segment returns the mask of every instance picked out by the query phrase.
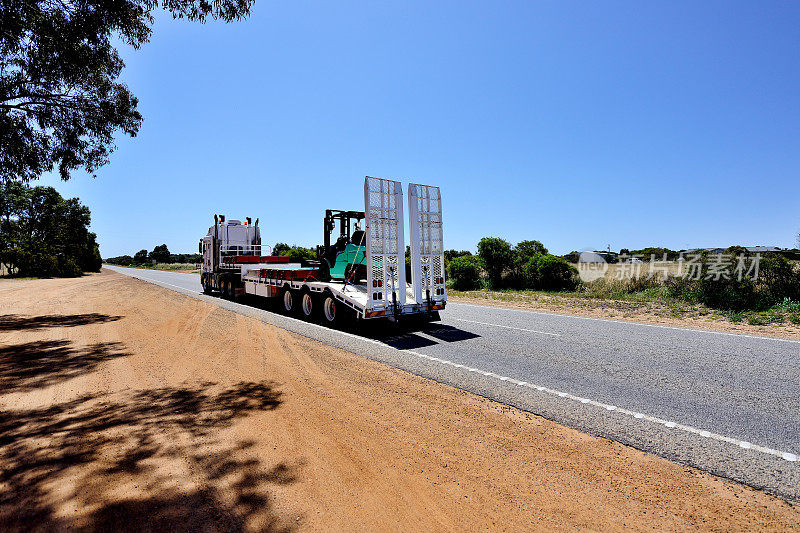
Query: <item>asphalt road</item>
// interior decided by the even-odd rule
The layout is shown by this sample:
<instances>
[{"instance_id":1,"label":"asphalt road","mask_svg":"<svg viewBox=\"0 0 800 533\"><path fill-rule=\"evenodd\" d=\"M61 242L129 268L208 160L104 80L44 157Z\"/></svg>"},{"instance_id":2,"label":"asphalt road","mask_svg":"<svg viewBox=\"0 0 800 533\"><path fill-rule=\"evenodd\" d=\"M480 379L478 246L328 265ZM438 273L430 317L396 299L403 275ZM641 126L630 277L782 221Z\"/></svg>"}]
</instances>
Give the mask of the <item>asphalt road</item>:
<instances>
[{"instance_id":1,"label":"asphalt road","mask_svg":"<svg viewBox=\"0 0 800 533\"><path fill-rule=\"evenodd\" d=\"M646 451L798 501L800 496L800 341L734 334L453 303L442 314L442 322L409 329L390 325L353 332L336 331L250 306L202 295L198 275L106 266L109 268L265 321L306 336L394 366L520 408L590 433L616 440Z\"/></svg>"}]
</instances>

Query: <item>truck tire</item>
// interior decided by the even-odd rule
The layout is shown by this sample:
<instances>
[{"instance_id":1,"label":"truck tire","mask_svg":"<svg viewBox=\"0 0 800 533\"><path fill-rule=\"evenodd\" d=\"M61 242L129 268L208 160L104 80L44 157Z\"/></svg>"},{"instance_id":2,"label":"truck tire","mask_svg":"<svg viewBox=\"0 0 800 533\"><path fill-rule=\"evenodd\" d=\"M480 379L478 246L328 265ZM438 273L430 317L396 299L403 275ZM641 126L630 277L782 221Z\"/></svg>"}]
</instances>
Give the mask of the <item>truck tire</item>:
<instances>
[{"instance_id":1,"label":"truck tire","mask_svg":"<svg viewBox=\"0 0 800 533\"><path fill-rule=\"evenodd\" d=\"M212 292L211 289L207 274L202 274L201 277L201 283L204 295L205 294L209 294Z\"/></svg>"},{"instance_id":2,"label":"truck tire","mask_svg":"<svg viewBox=\"0 0 800 533\"><path fill-rule=\"evenodd\" d=\"M297 301L296 294L288 288L282 288L279 294L279 309L282 314L289 316L291 316L295 314L297 307Z\"/></svg>"},{"instance_id":3,"label":"truck tire","mask_svg":"<svg viewBox=\"0 0 800 533\"><path fill-rule=\"evenodd\" d=\"M343 303L337 301L330 292L323 294L320 314L323 325L339 328L348 325L355 314Z\"/></svg>"},{"instance_id":4,"label":"truck tire","mask_svg":"<svg viewBox=\"0 0 800 533\"><path fill-rule=\"evenodd\" d=\"M307 289L300 292L300 309L302 318L307 321L313 321L316 315L317 300L313 294Z\"/></svg>"}]
</instances>

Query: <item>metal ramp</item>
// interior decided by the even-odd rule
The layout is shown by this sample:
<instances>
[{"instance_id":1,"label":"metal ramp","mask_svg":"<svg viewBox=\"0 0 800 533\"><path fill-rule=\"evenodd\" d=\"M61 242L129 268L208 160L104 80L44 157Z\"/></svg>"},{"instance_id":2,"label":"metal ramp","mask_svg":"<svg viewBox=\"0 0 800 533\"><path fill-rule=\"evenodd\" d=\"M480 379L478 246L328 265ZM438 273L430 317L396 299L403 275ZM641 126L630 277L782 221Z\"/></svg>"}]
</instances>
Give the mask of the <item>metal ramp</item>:
<instances>
[{"instance_id":1,"label":"metal ramp","mask_svg":"<svg viewBox=\"0 0 800 533\"><path fill-rule=\"evenodd\" d=\"M382 308L390 310L395 300L402 310L406 302L406 285L402 188L400 182L378 178L366 177L364 186L365 202L367 285L367 308Z\"/></svg>"},{"instance_id":2,"label":"metal ramp","mask_svg":"<svg viewBox=\"0 0 800 533\"><path fill-rule=\"evenodd\" d=\"M412 291L416 302L431 306L436 302L446 302L443 246L442 211L440 191L438 187L415 184L409 184L409 223L411 238Z\"/></svg>"}]
</instances>

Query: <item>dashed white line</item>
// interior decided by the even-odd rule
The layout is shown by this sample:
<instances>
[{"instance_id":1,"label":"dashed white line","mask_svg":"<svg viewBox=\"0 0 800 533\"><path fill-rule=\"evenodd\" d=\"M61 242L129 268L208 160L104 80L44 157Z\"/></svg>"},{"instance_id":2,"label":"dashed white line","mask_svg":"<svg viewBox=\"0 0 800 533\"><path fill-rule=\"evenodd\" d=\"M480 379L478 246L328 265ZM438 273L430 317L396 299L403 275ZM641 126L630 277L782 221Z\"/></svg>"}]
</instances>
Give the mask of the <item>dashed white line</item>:
<instances>
[{"instance_id":1,"label":"dashed white line","mask_svg":"<svg viewBox=\"0 0 800 533\"><path fill-rule=\"evenodd\" d=\"M737 333L716 331L683 327L671 326L656 324L651 324L639 322L604 318L589 317L559 313L547 312L522 309L509 308L487 305L470 304L457 302L451 302L447 305L454 306L463 306L479 308L484 310L491 309L508 312L514 312L529 313L548 316L555 316L573 319L607 322L648 327L674 330L697 333L739 337L756 339L800 344L800 340Z\"/></svg>"},{"instance_id":2,"label":"dashed white line","mask_svg":"<svg viewBox=\"0 0 800 533\"><path fill-rule=\"evenodd\" d=\"M534 333L553 336L560 337L561 335L556 333L548 332L537 330L522 328L490 323L476 321L457 318L451 318L451 320L470 323L483 325L515 330Z\"/></svg>"},{"instance_id":3,"label":"dashed white line","mask_svg":"<svg viewBox=\"0 0 800 533\"><path fill-rule=\"evenodd\" d=\"M566 392L524 382L475 368L465 366L436 357L437 362L457 368L464 368L471 372L480 373L488 377L492 377L502 381L516 382L517 385L526 387L555 396L578 402L586 405L590 405L632 417L636 419L658 424L671 429L677 429L707 438L735 445L741 448L752 450L778 457L793 463L799 459L795 453L784 452L767 447L754 444L749 442L699 429L686 425L637 412L570 394ZM433 360L433 356L410 350L400 350L401 352L413 355L422 359Z\"/></svg>"}]
</instances>

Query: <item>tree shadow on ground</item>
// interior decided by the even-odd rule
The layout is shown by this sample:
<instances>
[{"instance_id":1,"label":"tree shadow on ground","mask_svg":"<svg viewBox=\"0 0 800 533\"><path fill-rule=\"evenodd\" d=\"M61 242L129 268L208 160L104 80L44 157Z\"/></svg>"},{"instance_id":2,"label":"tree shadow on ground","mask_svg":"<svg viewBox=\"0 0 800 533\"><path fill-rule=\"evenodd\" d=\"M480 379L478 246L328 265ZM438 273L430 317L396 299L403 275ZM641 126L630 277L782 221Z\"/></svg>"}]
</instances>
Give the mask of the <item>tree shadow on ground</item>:
<instances>
[{"instance_id":1,"label":"tree shadow on ground","mask_svg":"<svg viewBox=\"0 0 800 533\"><path fill-rule=\"evenodd\" d=\"M117 342L99 343L84 347L73 347L71 341L61 340L37 341L13 345L0 346L0 389L3 393L22 392L58 383L90 372L103 362L129 355L123 349L123 345Z\"/></svg>"},{"instance_id":2,"label":"tree shadow on ground","mask_svg":"<svg viewBox=\"0 0 800 533\"><path fill-rule=\"evenodd\" d=\"M293 483L302 464L279 463L267 468L249 451L253 442L223 443L219 433L247 415L274 410L281 404L281 395L270 382L244 382L226 389L207 382L198 386L168 387L135 392L88 396L45 408L2 412L0 419L0 530L36 529L41 530L141 531L288 530L288 520L281 520L271 509L269 487ZM69 514L63 513L67 501Z\"/></svg>"},{"instance_id":3,"label":"tree shadow on ground","mask_svg":"<svg viewBox=\"0 0 800 533\"><path fill-rule=\"evenodd\" d=\"M23 330L35 330L53 327L70 327L121 320L122 316L93 313L86 314L28 316L11 314L7 315L0 315L0 331Z\"/></svg>"}]
</instances>

